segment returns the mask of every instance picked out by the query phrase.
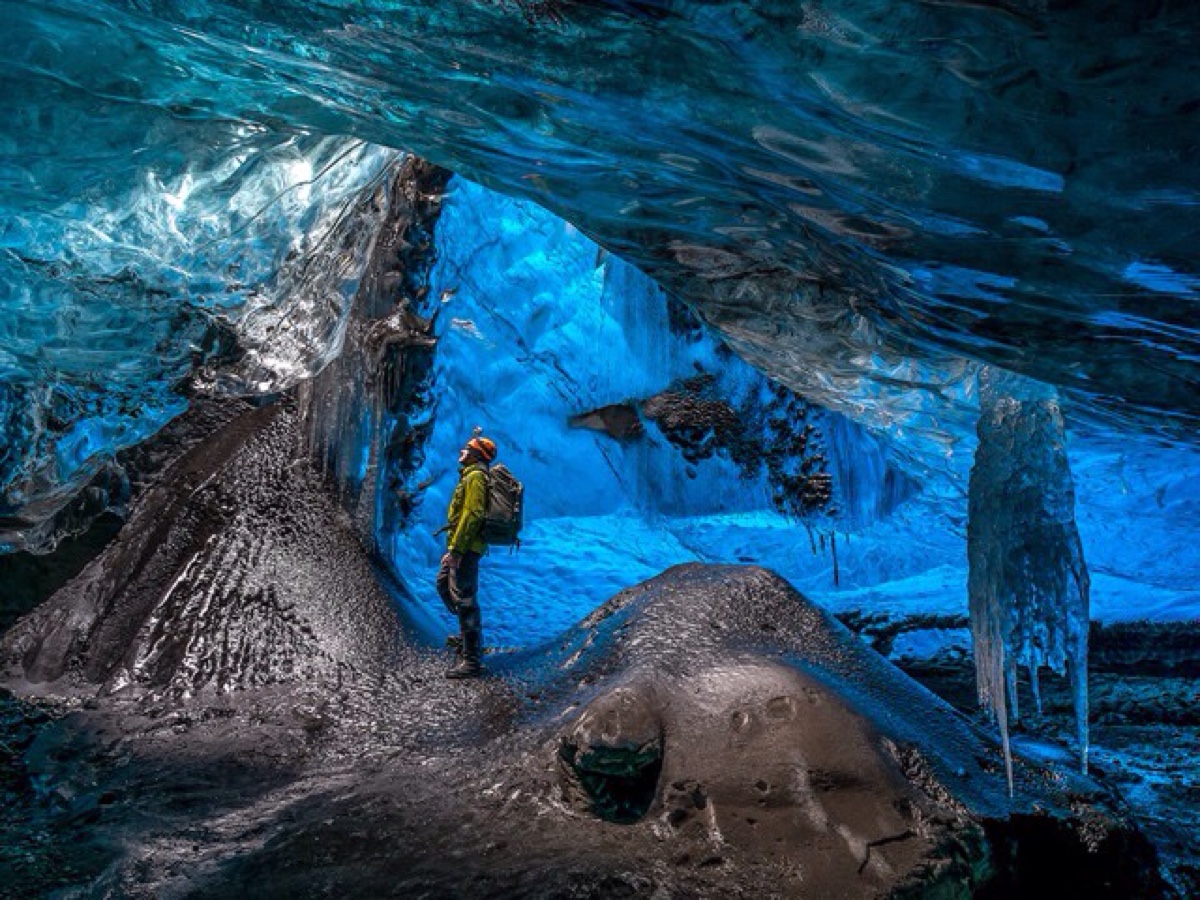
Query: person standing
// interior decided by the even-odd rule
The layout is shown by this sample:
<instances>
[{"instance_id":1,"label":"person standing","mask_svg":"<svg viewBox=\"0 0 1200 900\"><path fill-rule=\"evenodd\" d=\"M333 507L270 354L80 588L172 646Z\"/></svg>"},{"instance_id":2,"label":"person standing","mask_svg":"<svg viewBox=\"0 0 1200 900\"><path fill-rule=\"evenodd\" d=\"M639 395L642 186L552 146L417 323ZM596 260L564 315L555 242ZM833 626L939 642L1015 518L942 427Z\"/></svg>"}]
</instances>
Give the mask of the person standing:
<instances>
[{"instance_id":1,"label":"person standing","mask_svg":"<svg viewBox=\"0 0 1200 900\"><path fill-rule=\"evenodd\" d=\"M448 610L459 619L459 661L445 673L449 679L477 678L481 673L482 625L477 595L480 558L488 549L482 533L487 514L489 466L498 453L495 441L477 434L468 441L459 454L459 480L452 495L447 514L447 549L441 560L436 584L438 593Z\"/></svg>"}]
</instances>

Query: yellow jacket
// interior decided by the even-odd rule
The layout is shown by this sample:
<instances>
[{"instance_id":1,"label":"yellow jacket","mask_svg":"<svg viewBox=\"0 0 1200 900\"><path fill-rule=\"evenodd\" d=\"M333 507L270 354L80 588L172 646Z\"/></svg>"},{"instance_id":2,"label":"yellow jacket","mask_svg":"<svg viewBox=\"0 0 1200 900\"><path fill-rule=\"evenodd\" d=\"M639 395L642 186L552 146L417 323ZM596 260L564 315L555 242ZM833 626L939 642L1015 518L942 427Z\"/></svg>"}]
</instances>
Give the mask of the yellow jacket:
<instances>
[{"instance_id":1,"label":"yellow jacket","mask_svg":"<svg viewBox=\"0 0 1200 900\"><path fill-rule=\"evenodd\" d=\"M447 546L449 551L459 553L470 551L481 554L486 553L487 545L481 534L486 517L488 494L488 477L486 468L478 464L471 464L460 469L460 477L450 501L447 518L449 536Z\"/></svg>"}]
</instances>

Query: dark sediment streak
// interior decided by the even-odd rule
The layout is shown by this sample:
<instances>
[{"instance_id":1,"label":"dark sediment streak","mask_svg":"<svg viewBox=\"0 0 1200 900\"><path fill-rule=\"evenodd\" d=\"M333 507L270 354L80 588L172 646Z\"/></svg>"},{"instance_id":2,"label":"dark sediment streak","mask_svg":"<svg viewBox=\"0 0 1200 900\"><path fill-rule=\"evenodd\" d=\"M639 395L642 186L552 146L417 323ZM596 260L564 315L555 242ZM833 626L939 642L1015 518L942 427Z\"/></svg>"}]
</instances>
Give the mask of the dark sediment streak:
<instances>
[{"instance_id":1,"label":"dark sediment streak","mask_svg":"<svg viewBox=\"0 0 1200 900\"><path fill-rule=\"evenodd\" d=\"M102 467L85 488L37 530L45 533L44 542L53 552L37 553L23 551L0 555L0 585L4 585L0 603L0 633L72 579L118 534L126 511L174 460L249 406L238 399L196 397L186 411L145 442L122 451Z\"/></svg>"},{"instance_id":2,"label":"dark sediment streak","mask_svg":"<svg viewBox=\"0 0 1200 900\"><path fill-rule=\"evenodd\" d=\"M365 542L373 542L377 519L386 531L403 527L420 496L412 476L420 466L434 419L425 412L433 404L432 373L436 341L433 335L434 302L429 296L429 274L437 255L433 235L451 173L410 155L397 167L389 184L375 199L389 208L354 300L341 353L319 375L301 385L298 392L308 454L337 487L341 504L350 512ZM370 455L364 468L358 454L366 446Z\"/></svg>"}]
</instances>

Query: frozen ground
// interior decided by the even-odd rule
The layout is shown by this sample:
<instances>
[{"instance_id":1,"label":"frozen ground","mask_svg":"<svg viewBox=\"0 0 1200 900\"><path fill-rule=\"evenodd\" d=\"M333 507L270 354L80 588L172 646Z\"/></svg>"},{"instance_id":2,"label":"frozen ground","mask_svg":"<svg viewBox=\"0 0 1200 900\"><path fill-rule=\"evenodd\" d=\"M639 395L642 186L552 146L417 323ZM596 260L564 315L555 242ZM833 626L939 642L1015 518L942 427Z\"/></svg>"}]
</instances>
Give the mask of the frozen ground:
<instances>
[{"instance_id":1,"label":"frozen ground","mask_svg":"<svg viewBox=\"0 0 1200 900\"><path fill-rule=\"evenodd\" d=\"M911 616L967 616L966 561L961 538L905 530L914 526L900 515L860 534L836 536L840 585L834 585L832 543L827 535L809 535L803 526L768 511L684 519L662 517L652 522L635 513L538 519L528 524L522 548L516 554L497 548L483 561L481 594L488 644L533 646L565 629L616 592L675 564L696 561L760 564L777 571L813 600L835 613L856 611L899 619ZM1200 617L1200 590L1164 587L1094 570L1091 618L1104 623L1141 620L1188 621ZM441 610L432 590L433 561L425 579L410 577L409 584L422 604ZM941 634L940 638L966 644L966 631ZM871 575L885 568L896 575L888 580L872 581ZM932 555L938 562L922 569ZM443 617L447 628L453 627L449 615Z\"/></svg>"}]
</instances>

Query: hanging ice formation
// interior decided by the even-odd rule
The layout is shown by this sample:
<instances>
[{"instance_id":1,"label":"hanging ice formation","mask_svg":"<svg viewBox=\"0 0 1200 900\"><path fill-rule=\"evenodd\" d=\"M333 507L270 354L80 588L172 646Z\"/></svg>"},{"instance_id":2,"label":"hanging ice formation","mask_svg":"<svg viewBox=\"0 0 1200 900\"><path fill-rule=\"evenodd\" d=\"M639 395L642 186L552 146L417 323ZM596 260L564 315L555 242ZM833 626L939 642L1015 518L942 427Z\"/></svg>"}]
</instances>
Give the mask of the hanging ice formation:
<instances>
[{"instance_id":1,"label":"hanging ice formation","mask_svg":"<svg viewBox=\"0 0 1200 900\"><path fill-rule=\"evenodd\" d=\"M1020 665L1028 669L1032 697L1040 712L1038 672L1042 666L1069 675L1073 693L1081 766L1086 772L1088 749L1087 712L1087 653L1089 610L1089 577L1075 520L1075 493L1066 451L1063 417L1053 388L987 367L980 374L979 442L969 484L968 550L969 566L968 591L980 702L993 712L1000 727L1010 791L1012 784L1009 726L1019 719L1017 678Z\"/></svg>"},{"instance_id":2,"label":"hanging ice formation","mask_svg":"<svg viewBox=\"0 0 1200 900\"><path fill-rule=\"evenodd\" d=\"M335 486L364 543L375 546L378 530L392 527L411 512L403 492L396 489L421 458L427 429L422 425L429 408L427 392L434 342L430 322L423 317L429 268L435 256L431 233L441 208L441 196L450 174L411 155L397 168L390 184L380 188L369 201L383 210L383 223L377 234L346 325L340 354L316 377L302 384L298 399L304 412L306 451Z\"/></svg>"}]
</instances>

